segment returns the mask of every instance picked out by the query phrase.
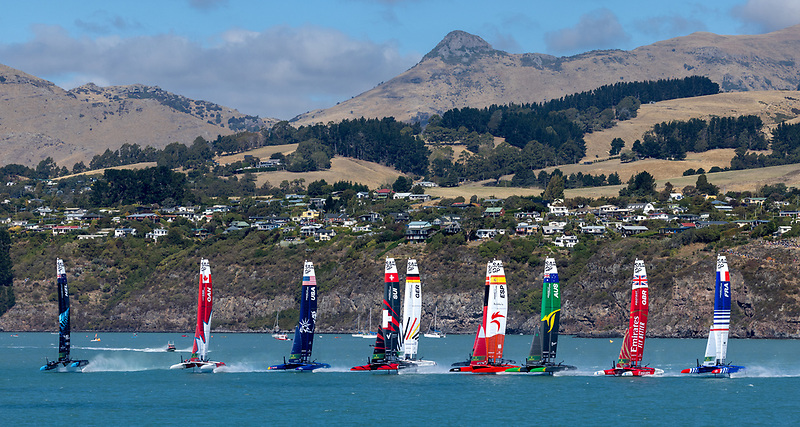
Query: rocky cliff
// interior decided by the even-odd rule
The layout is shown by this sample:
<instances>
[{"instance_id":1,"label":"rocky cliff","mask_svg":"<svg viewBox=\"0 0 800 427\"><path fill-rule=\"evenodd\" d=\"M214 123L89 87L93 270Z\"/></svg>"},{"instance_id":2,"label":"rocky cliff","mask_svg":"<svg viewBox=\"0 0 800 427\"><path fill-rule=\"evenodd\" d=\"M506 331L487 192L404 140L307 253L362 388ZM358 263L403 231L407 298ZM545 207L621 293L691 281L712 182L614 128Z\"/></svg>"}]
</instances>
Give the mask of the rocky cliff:
<instances>
[{"instance_id":1,"label":"rocky cliff","mask_svg":"<svg viewBox=\"0 0 800 427\"><path fill-rule=\"evenodd\" d=\"M145 248L156 265L142 258L124 258L137 251L120 242L49 245L24 255L20 243L14 247L17 305L0 318L0 329L19 331L55 330L56 324L55 284L51 274L56 256L66 259L72 295L74 328L83 330L186 331L194 329L199 257L210 258L215 291L214 328L235 331L264 331L272 328L277 312L281 313L281 328L290 329L296 321L302 259L314 260L319 284L319 330L327 332L355 330L359 318L364 329L371 309L377 326L382 290L382 247L353 248L353 243L320 247L278 248L255 232L240 241L226 241L185 249L167 255L155 246ZM481 315L485 264L494 255L505 262L510 294L509 332L530 333L537 324L540 304L542 262L547 255L557 258L562 287L562 333L586 336L621 336L627 324L633 259L644 259L648 270L651 301L648 335L666 337L705 337L712 318L715 252L701 244L674 247L673 241L629 238L613 242L598 242L580 251L554 253L543 247L530 248L508 240L490 250L486 246L448 245L432 250L422 245L401 245L387 252L402 267L410 256L418 259L423 283L423 330L427 329L437 306L440 327L449 333L474 333ZM725 250L730 266L733 295L731 335L735 337L784 338L800 336L796 326L800 320L798 247L754 243Z\"/></svg>"}]
</instances>

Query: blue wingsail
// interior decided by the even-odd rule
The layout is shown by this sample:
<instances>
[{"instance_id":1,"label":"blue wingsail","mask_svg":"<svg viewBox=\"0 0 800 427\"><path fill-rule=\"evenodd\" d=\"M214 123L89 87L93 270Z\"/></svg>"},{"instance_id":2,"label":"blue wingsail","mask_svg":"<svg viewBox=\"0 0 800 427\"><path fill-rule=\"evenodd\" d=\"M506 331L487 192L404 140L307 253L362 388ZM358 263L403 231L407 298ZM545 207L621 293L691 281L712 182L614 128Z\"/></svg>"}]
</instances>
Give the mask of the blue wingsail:
<instances>
[{"instance_id":1,"label":"blue wingsail","mask_svg":"<svg viewBox=\"0 0 800 427\"><path fill-rule=\"evenodd\" d=\"M290 363L308 363L311 357L313 342L317 309L317 303L316 280L313 263L306 261L304 267L301 290L300 313L299 320L295 330L295 334L292 348L289 360Z\"/></svg>"}]
</instances>

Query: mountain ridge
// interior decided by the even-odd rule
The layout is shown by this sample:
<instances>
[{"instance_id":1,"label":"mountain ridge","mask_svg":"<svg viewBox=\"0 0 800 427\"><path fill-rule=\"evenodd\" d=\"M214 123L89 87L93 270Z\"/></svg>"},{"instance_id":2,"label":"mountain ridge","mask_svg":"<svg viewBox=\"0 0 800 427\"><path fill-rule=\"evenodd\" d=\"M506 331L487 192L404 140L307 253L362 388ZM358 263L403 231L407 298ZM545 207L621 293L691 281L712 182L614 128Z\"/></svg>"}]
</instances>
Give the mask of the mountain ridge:
<instances>
[{"instance_id":1,"label":"mountain ridge","mask_svg":"<svg viewBox=\"0 0 800 427\"><path fill-rule=\"evenodd\" d=\"M115 150L126 143L161 148L175 141L189 145L198 135L210 141L221 135L227 135L237 131L232 125L245 127L249 123L254 127L267 126L276 123L276 119L259 119L245 115L234 109L210 102L194 100L165 91L159 87L139 84L120 86L101 87L91 83L67 91L48 81L4 65L0 65L0 138L0 164L16 163L31 166L48 157L52 158L61 166L72 167L73 163L83 161L87 165L92 157L108 149Z\"/></svg>"},{"instance_id":2,"label":"mountain ridge","mask_svg":"<svg viewBox=\"0 0 800 427\"><path fill-rule=\"evenodd\" d=\"M292 120L296 126L363 117L393 116L402 121L426 120L431 116L453 108L474 107L479 108L495 104L540 102L618 82L644 81L702 75L711 78L726 92L753 90L796 90L800 82L800 29L800 25L766 34L732 36L701 32L657 42L630 50L596 50L566 57L535 53L513 54L494 49L480 37L461 31L452 31L413 67L385 83L328 109L317 110L298 116Z\"/></svg>"}]
</instances>

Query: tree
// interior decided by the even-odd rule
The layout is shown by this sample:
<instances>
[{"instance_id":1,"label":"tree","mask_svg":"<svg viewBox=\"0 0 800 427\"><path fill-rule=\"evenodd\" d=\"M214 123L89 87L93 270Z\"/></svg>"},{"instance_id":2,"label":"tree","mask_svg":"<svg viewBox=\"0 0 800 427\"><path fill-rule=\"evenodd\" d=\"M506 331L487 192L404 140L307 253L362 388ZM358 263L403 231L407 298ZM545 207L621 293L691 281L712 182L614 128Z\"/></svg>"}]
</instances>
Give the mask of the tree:
<instances>
[{"instance_id":1,"label":"tree","mask_svg":"<svg viewBox=\"0 0 800 427\"><path fill-rule=\"evenodd\" d=\"M562 175L558 174L554 174L550 176L550 181L542 194L541 198L545 200L564 199L564 180Z\"/></svg>"},{"instance_id":2,"label":"tree","mask_svg":"<svg viewBox=\"0 0 800 427\"><path fill-rule=\"evenodd\" d=\"M620 197L626 197L647 198L657 195L655 190L656 184L652 175L645 171L629 178L627 187L620 190Z\"/></svg>"},{"instance_id":3,"label":"tree","mask_svg":"<svg viewBox=\"0 0 800 427\"><path fill-rule=\"evenodd\" d=\"M396 192L407 192L411 189L413 182L401 174L392 185L392 189Z\"/></svg>"},{"instance_id":4,"label":"tree","mask_svg":"<svg viewBox=\"0 0 800 427\"><path fill-rule=\"evenodd\" d=\"M718 187L714 185L709 183L705 174L701 174L697 179L695 187L698 192L702 194L716 195L718 192Z\"/></svg>"},{"instance_id":5,"label":"tree","mask_svg":"<svg viewBox=\"0 0 800 427\"><path fill-rule=\"evenodd\" d=\"M0 231L0 315L4 314L6 311L15 305L15 298L13 286L13 265L10 256L10 252L11 240L8 232L5 228L1 228Z\"/></svg>"},{"instance_id":6,"label":"tree","mask_svg":"<svg viewBox=\"0 0 800 427\"><path fill-rule=\"evenodd\" d=\"M624 147L625 143L623 139L616 137L618 138L614 138L611 142L611 149L608 153L613 156L619 154Z\"/></svg>"}]
</instances>

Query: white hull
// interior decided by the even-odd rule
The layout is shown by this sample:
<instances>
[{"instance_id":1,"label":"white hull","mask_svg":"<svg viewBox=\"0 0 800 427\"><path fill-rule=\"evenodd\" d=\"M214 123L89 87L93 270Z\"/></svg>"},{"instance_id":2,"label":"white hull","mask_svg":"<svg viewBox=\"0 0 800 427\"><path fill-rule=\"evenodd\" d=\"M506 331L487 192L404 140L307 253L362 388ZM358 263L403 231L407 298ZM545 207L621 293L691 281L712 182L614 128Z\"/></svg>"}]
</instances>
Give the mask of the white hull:
<instances>
[{"instance_id":1,"label":"white hull","mask_svg":"<svg viewBox=\"0 0 800 427\"><path fill-rule=\"evenodd\" d=\"M215 370L225 367L225 364L221 362L207 361L209 362L191 361L186 361L170 366L170 369L181 369L190 370L194 372L201 372L206 373L215 372Z\"/></svg>"},{"instance_id":2,"label":"white hull","mask_svg":"<svg viewBox=\"0 0 800 427\"><path fill-rule=\"evenodd\" d=\"M435 361L425 360L402 360L398 362L403 366L399 369L403 372L416 372L420 369L424 369L433 367L437 365Z\"/></svg>"},{"instance_id":3,"label":"white hull","mask_svg":"<svg viewBox=\"0 0 800 427\"><path fill-rule=\"evenodd\" d=\"M445 335L437 333L426 333L422 335L426 338L444 338L445 336Z\"/></svg>"}]
</instances>

